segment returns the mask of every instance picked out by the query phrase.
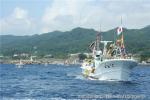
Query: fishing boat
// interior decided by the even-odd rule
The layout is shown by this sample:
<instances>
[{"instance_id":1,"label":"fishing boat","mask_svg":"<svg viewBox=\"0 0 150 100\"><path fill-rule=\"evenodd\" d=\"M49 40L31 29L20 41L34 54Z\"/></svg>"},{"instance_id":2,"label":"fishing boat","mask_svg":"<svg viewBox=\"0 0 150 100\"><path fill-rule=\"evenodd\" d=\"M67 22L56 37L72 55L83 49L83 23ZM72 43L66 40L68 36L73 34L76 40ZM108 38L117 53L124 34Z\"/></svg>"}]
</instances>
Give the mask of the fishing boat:
<instances>
[{"instance_id":1,"label":"fishing boat","mask_svg":"<svg viewBox=\"0 0 150 100\"><path fill-rule=\"evenodd\" d=\"M81 69L82 67L82 72L83 76L89 79L103 80L118 81L130 81L130 77L129 77L131 72L133 68L137 66L137 61L132 58L134 57L129 57L125 50L124 39L123 29L122 27L118 27L117 32L117 39L116 37L115 41L102 41L101 37L100 32L98 32L96 37L96 41L95 41L89 46L92 52L93 52L92 56L93 57L89 59L85 59L82 64ZM99 45L103 45L103 47L104 48L100 49L101 46Z\"/></svg>"}]
</instances>

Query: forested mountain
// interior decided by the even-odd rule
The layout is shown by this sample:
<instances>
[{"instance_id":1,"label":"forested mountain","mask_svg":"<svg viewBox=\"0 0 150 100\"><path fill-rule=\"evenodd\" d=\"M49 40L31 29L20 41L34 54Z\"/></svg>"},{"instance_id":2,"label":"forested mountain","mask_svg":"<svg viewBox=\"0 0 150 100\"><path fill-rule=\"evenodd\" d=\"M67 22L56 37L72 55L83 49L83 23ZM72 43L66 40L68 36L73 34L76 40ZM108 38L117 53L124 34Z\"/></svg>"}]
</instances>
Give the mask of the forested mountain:
<instances>
[{"instance_id":1,"label":"forested mountain","mask_svg":"<svg viewBox=\"0 0 150 100\"><path fill-rule=\"evenodd\" d=\"M92 29L87 29L78 27L78 28L73 29L70 31L63 32L59 31L50 32L48 33L44 33L40 35L24 36L2 35L0 37L1 46L0 47L0 54L1 54L5 56L12 56L13 54L24 53L32 53L35 51L37 51L37 55L42 55L40 56L47 54L52 54L57 57L63 56L69 53L86 52L88 52L88 47L91 42L95 40L96 34L98 32ZM127 52L128 52L136 54L150 55L150 25L146 27L141 29L128 29L124 28L123 31L123 32L125 36L125 44ZM105 32L101 32L101 34L103 38L103 40L114 40L114 37L116 37L116 28Z\"/></svg>"}]
</instances>

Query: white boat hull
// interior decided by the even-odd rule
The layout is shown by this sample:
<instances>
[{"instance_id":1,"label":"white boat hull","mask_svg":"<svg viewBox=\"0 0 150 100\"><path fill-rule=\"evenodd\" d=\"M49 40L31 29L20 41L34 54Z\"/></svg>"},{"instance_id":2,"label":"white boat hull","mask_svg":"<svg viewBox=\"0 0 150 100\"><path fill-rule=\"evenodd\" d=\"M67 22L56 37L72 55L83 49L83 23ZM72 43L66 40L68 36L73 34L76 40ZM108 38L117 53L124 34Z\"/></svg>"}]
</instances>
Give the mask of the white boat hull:
<instances>
[{"instance_id":1,"label":"white boat hull","mask_svg":"<svg viewBox=\"0 0 150 100\"><path fill-rule=\"evenodd\" d=\"M109 59L111 60L106 60L102 62L98 61L96 61L95 70L95 72L94 73L90 73L88 77L91 78L101 80L112 80L116 81L114 80L119 81L128 81L130 80L129 77L130 74L132 69L137 66L137 62L131 59Z\"/></svg>"}]
</instances>

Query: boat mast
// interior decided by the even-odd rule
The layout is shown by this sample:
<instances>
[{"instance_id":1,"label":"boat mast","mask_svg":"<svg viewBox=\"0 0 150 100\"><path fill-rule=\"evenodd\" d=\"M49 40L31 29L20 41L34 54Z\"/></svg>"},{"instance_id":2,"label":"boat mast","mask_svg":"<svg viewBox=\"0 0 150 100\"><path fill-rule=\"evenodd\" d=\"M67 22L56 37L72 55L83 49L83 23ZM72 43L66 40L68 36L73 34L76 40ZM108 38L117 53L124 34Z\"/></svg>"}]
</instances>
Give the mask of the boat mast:
<instances>
[{"instance_id":1,"label":"boat mast","mask_svg":"<svg viewBox=\"0 0 150 100\"><path fill-rule=\"evenodd\" d=\"M122 15L121 17L121 21L120 22L121 26L119 27L118 28L117 33L119 33L117 37L116 43L117 47L117 51L119 51L119 53L116 52L116 55L121 55L121 57L125 55L126 53L125 52L124 39L123 29L122 24Z\"/></svg>"},{"instance_id":2,"label":"boat mast","mask_svg":"<svg viewBox=\"0 0 150 100\"><path fill-rule=\"evenodd\" d=\"M101 33L100 35L101 29L101 25L100 27L100 31L98 33L97 31L96 40L96 50L99 51L100 49L99 44L100 46L101 37Z\"/></svg>"},{"instance_id":3,"label":"boat mast","mask_svg":"<svg viewBox=\"0 0 150 100\"><path fill-rule=\"evenodd\" d=\"M121 36L122 42L122 43L121 47L124 48L125 48L124 43L124 34L122 32L122 38ZM121 18L121 26L123 29L122 24L122 15Z\"/></svg>"}]
</instances>

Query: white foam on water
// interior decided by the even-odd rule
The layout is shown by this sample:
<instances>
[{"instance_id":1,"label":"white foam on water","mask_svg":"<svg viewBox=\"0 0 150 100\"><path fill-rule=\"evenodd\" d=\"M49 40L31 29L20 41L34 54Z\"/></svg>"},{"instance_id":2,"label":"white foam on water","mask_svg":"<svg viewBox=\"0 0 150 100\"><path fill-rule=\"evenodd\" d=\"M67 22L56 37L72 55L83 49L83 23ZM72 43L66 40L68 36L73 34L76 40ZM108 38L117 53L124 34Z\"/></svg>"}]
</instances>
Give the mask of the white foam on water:
<instances>
[{"instance_id":1,"label":"white foam on water","mask_svg":"<svg viewBox=\"0 0 150 100\"><path fill-rule=\"evenodd\" d=\"M53 98L49 98L49 100L66 100L66 99L59 97L55 97Z\"/></svg>"},{"instance_id":2,"label":"white foam on water","mask_svg":"<svg viewBox=\"0 0 150 100\"><path fill-rule=\"evenodd\" d=\"M75 79L79 79L83 80L87 79L82 75L76 75Z\"/></svg>"},{"instance_id":3,"label":"white foam on water","mask_svg":"<svg viewBox=\"0 0 150 100\"><path fill-rule=\"evenodd\" d=\"M76 74L72 73L67 73L67 76L76 76Z\"/></svg>"}]
</instances>

